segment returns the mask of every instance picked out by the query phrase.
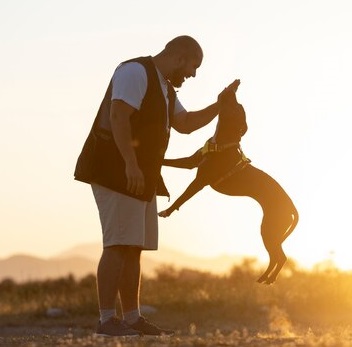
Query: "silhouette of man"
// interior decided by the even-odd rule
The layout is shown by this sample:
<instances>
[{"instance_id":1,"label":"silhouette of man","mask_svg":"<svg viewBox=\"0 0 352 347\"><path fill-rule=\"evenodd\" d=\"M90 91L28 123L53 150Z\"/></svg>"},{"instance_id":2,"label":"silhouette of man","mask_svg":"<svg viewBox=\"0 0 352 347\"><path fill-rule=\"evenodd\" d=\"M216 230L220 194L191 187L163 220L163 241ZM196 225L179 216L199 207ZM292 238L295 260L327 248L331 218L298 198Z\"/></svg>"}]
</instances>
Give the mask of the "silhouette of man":
<instances>
[{"instance_id":1,"label":"silhouette of man","mask_svg":"<svg viewBox=\"0 0 352 347\"><path fill-rule=\"evenodd\" d=\"M202 48L196 40L189 36L178 36L166 44L165 48L155 56L138 57L122 63L115 70L97 116L77 162L75 173L75 179L91 184L98 209L102 228L103 250L97 271L97 287L100 315L96 333L100 335L113 336L150 335L173 335L173 330L160 328L141 316L139 298L141 271L140 260L141 250L158 250L158 219L156 203L156 195L169 195L160 174L164 154L167 148L171 127L181 133L188 134L208 124L218 113L217 101L199 111L187 112L179 100L174 89L181 87L185 79L196 76L196 72L202 63L203 55ZM116 307L118 295L120 300L122 319L117 318Z\"/></svg>"}]
</instances>

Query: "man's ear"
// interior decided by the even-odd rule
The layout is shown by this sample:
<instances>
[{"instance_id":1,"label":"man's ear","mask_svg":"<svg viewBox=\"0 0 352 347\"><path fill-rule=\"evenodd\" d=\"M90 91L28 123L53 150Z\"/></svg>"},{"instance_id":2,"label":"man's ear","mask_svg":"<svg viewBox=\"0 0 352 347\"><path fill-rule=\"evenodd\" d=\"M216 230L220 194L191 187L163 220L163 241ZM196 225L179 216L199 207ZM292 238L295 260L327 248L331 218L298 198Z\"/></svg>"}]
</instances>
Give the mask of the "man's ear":
<instances>
[{"instance_id":1,"label":"man's ear","mask_svg":"<svg viewBox=\"0 0 352 347\"><path fill-rule=\"evenodd\" d=\"M181 54L176 55L175 58L175 65L177 68L181 67L185 65L186 59L185 55L180 53Z\"/></svg>"}]
</instances>

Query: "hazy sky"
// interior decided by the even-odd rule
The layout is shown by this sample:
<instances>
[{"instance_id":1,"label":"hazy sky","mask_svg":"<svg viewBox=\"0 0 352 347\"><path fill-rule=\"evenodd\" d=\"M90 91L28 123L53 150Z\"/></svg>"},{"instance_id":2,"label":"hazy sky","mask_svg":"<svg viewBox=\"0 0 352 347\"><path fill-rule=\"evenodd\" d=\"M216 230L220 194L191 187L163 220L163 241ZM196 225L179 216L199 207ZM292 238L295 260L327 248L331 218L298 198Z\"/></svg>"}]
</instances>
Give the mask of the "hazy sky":
<instances>
[{"instance_id":1,"label":"hazy sky","mask_svg":"<svg viewBox=\"0 0 352 347\"><path fill-rule=\"evenodd\" d=\"M101 234L96 206L89 186L72 179L75 164L114 69L120 61L137 56L157 54L171 38L183 34L193 35L202 45L205 57L196 78L186 81L177 94L188 111L203 108L215 100L218 93L237 77L242 80L237 97L246 110L249 129L242 142L242 148L253 164L275 177L292 197L300 213L300 224L284 245L288 255L302 264L309 265L324 259L332 259L341 267L352 269L352 258L350 250L351 180L350 150L352 143L349 120L352 110L350 99L352 72L352 3L348 0L265 0L233 0L212 2L183 0L174 1L44 0L0 0L0 36L1 40L0 71L0 135L1 179L0 259L18 252L49 257L80 243L100 242ZM256 256L265 260L267 256L260 235L261 209L251 199L222 196L207 187L169 218L160 220L160 244L198 255L241 254ZM173 131L167 157L175 157L193 153L215 131L215 120L205 128L190 135L180 135ZM173 201L193 179L195 172L178 169L164 168L163 173ZM159 198L159 211L169 205L166 198Z\"/></svg>"}]
</instances>

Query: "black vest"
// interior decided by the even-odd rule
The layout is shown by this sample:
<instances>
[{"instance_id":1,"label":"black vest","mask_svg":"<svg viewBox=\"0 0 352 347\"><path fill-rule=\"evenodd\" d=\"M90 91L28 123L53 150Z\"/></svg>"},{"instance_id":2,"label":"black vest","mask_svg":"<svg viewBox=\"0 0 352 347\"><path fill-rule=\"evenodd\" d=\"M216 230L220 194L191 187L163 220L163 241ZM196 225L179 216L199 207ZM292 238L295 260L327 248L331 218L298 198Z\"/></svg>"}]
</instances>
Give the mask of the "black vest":
<instances>
[{"instance_id":1,"label":"black vest","mask_svg":"<svg viewBox=\"0 0 352 347\"><path fill-rule=\"evenodd\" d=\"M164 155L168 145L169 135L166 124L167 118L166 104L156 69L151 57L139 57L128 61L140 62L146 69L148 84L146 92L139 111L135 111L130 118L133 142L139 144L135 148L136 157L140 168L143 172L145 180L145 190L143 195L134 195L126 190L127 180L125 174L125 163L116 145L108 122L110 111L112 91L112 81L109 85L94 122L77 162L74 175L76 180L88 183L96 183L123 194L142 200L150 201L155 194L169 196L160 173ZM172 86L168 83L169 113L170 120L173 116L175 101L175 92Z\"/></svg>"}]
</instances>

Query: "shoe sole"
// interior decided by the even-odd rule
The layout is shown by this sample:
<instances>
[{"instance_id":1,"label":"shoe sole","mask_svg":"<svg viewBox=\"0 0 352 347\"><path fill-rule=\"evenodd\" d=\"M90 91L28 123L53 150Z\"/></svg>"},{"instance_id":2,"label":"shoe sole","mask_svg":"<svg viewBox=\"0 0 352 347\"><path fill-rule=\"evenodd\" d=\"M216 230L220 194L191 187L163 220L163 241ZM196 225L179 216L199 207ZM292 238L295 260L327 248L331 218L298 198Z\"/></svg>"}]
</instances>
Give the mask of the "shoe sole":
<instances>
[{"instance_id":1,"label":"shoe sole","mask_svg":"<svg viewBox=\"0 0 352 347\"><path fill-rule=\"evenodd\" d=\"M149 334L142 333L142 336L147 337L158 337L156 338L161 337L159 338L166 337L171 337L175 336L175 333L169 334L161 334L157 335Z\"/></svg>"},{"instance_id":2,"label":"shoe sole","mask_svg":"<svg viewBox=\"0 0 352 347\"><path fill-rule=\"evenodd\" d=\"M101 333L94 333L94 336L99 337L113 337L130 338L141 337L141 334L129 335L112 335Z\"/></svg>"}]
</instances>

